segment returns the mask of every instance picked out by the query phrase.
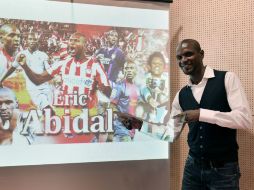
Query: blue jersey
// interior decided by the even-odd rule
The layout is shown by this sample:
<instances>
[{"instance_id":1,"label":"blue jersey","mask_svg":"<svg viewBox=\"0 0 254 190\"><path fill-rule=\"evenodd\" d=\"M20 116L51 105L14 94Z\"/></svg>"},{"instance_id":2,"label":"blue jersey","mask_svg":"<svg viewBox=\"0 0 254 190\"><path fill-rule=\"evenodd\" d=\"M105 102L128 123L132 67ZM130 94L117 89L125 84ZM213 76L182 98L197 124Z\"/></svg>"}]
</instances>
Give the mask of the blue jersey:
<instances>
[{"instance_id":1,"label":"blue jersey","mask_svg":"<svg viewBox=\"0 0 254 190\"><path fill-rule=\"evenodd\" d=\"M119 112L128 113L132 115L135 115L136 108L140 97L140 91L138 87L134 84L133 83L129 83L125 80L122 81L117 83L115 87L114 87L112 91L111 98L110 98L112 103L115 104ZM130 132L117 118L114 122L114 127L115 135L123 136L126 135L130 136Z\"/></svg>"},{"instance_id":2,"label":"blue jersey","mask_svg":"<svg viewBox=\"0 0 254 190\"><path fill-rule=\"evenodd\" d=\"M138 87L134 84L133 83L129 83L125 80L122 81L117 83L115 87L113 88L111 96L111 102L118 106L117 107L117 108L120 112L127 113L134 115L135 115L136 107L140 97L140 91Z\"/></svg>"},{"instance_id":3,"label":"blue jersey","mask_svg":"<svg viewBox=\"0 0 254 190\"><path fill-rule=\"evenodd\" d=\"M115 46L116 47L110 48L102 48L100 49L96 52L96 56L101 63L102 65L103 63L104 68L107 73L109 81L116 82L119 72L123 70L124 65L125 61L125 56L121 49Z\"/></svg>"}]
</instances>

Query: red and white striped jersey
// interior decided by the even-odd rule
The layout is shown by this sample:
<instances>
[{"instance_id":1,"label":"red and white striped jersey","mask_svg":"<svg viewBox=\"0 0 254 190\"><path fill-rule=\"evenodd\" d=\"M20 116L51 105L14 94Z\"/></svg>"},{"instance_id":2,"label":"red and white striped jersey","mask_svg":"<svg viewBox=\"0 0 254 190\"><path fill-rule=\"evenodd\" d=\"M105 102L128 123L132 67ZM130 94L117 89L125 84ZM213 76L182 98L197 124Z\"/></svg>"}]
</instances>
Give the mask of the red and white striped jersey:
<instances>
[{"instance_id":1,"label":"red and white striped jersey","mask_svg":"<svg viewBox=\"0 0 254 190\"><path fill-rule=\"evenodd\" d=\"M2 74L4 73L10 68L12 63L14 60L14 58L10 56L7 52L2 49L0 49L0 76L4 75Z\"/></svg>"},{"instance_id":2,"label":"red and white striped jersey","mask_svg":"<svg viewBox=\"0 0 254 190\"><path fill-rule=\"evenodd\" d=\"M90 108L97 106L98 98L96 93L97 89L100 90L104 89L106 87L110 86L106 73L104 70L102 65L93 58L89 58L84 61L78 61L71 57L65 60L59 61L53 64L47 71L53 78L56 75L60 75L62 82L62 89L65 94L76 94L81 95L83 94L87 96L87 107Z\"/></svg>"}]
</instances>

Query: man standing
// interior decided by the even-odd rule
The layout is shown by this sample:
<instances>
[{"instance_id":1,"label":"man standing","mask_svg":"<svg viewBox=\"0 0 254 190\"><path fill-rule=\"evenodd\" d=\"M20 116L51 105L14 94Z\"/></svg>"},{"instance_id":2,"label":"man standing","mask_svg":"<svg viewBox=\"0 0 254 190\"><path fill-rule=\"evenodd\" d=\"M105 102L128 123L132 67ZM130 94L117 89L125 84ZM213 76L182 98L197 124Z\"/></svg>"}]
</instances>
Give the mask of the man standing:
<instances>
[{"instance_id":1,"label":"man standing","mask_svg":"<svg viewBox=\"0 0 254 190\"><path fill-rule=\"evenodd\" d=\"M21 54L25 55L26 57L27 64L32 71L39 74L43 72L48 68L49 68L48 58L47 54L43 52L38 50L38 34L32 32L28 34L27 41L28 45L28 49L25 50L20 52L17 56L17 57ZM28 77L27 75L24 75L26 82L26 87L32 101L37 107L38 109L42 110L45 108L51 108L52 102L52 89L49 83L47 82L44 83L39 85L35 85ZM15 60L12 65L8 70L4 76L2 76L0 83L2 83L5 78L6 78L14 72L19 65Z\"/></svg>"},{"instance_id":2,"label":"man standing","mask_svg":"<svg viewBox=\"0 0 254 190\"><path fill-rule=\"evenodd\" d=\"M197 41L192 39L186 39L181 41L177 47L177 53L176 57L179 66L184 73L190 77L189 83L178 92L172 104L171 118L178 118L185 117L185 122L188 123L189 129L188 137L189 153L186 161L182 184L182 190L218 189L238 190L240 174L238 160L238 146L236 136L236 129L246 128L250 128L252 125L250 108L246 96L239 79L234 73L215 70L210 67L203 64L204 52ZM181 127L175 130L175 137L179 136L182 129Z\"/></svg>"}]
</instances>

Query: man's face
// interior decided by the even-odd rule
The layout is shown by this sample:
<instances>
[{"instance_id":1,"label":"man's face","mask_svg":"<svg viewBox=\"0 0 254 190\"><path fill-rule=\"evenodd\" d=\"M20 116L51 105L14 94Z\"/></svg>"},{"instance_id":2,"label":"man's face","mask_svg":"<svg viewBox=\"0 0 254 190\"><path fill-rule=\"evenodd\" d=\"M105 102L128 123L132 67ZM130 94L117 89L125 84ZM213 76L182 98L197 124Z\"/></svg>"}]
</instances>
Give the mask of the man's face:
<instances>
[{"instance_id":1,"label":"man's face","mask_svg":"<svg viewBox=\"0 0 254 190\"><path fill-rule=\"evenodd\" d=\"M3 46L6 51L11 54L17 50L19 48L20 44L20 32L17 28L11 27L9 27L5 29L5 33L2 38Z\"/></svg>"},{"instance_id":2,"label":"man's face","mask_svg":"<svg viewBox=\"0 0 254 190\"><path fill-rule=\"evenodd\" d=\"M118 33L114 31L111 31L108 36L108 40L110 45L115 45L117 43L118 39Z\"/></svg>"},{"instance_id":3,"label":"man's face","mask_svg":"<svg viewBox=\"0 0 254 190\"><path fill-rule=\"evenodd\" d=\"M35 50L37 49L38 45L38 39L36 35L36 34L33 33L28 35L28 40L27 38L28 42L27 40L28 44L28 47L29 49L34 51Z\"/></svg>"},{"instance_id":4,"label":"man's face","mask_svg":"<svg viewBox=\"0 0 254 190\"><path fill-rule=\"evenodd\" d=\"M12 118L13 112L13 111L15 108L16 103L12 96L11 96L7 94L3 94L1 95L0 96L0 116L3 121L10 120Z\"/></svg>"},{"instance_id":5,"label":"man's face","mask_svg":"<svg viewBox=\"0 0 254 190\"><path fill-rule=\"evenodd\" d=\"M79 35L74 34L70 37L68 45L68 53L73 57L79 58L83 53L84 55L85 45L86 42L84 37Z\"/></svg>"},{"instance_id":6,"label":"man's face","mask_svg":"<svg viewBox=\"0 0 254 190\"><path fill-rule=\"evenodd\" d=\"M204 53L201 49L201 51L197 51L193 45L194 44L188 43L181 43L177 48L176 54L177 62L179 66L186 75L194 75L197 70L200 70L201 66L202 68L203 62L202 62L204 55Z\"/></svg>"},{"instance_id":7,"label":"man's face","mask_svg":"<svg viewBox=\"0 0 254 190\"><path fill-rule=\"evenodd\" d=\"M124 68L124 74L126 79L130 81L133 80L136 75L136 67L134 63L129 63L125 65Z\"/></svg>"},{"instance_id":8,"label":"man's face","mask_svg":"<svg viewBox=\"0 0 254 190\"><path fill-rule=\"evenodd\" d=\"M160 77L164 70L164 62L162 58L158 57L154 57L151 61L150 65L151 69L151 73L153 76Z\"/></svg>"}]
</instances>

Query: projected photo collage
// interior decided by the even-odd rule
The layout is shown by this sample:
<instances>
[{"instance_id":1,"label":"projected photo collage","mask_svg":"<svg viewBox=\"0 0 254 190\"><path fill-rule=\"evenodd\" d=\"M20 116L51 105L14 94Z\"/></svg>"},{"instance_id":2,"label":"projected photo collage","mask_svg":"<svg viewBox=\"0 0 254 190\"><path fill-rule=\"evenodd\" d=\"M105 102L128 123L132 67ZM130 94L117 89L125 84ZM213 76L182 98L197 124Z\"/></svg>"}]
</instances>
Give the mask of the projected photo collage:
<instances>
[{"instance_id":1,"label":"projected photo collage","mask_svg":"<svg viewBox=\"0 0 254 190\"><path fill-rule=\"evenodd\" d=\"M80 143L127 142L135 141L135 129L128 130L114 112L126 113L141 118L145 121L144 132L160 138L165 130L162 124L166 113L169 97L169 78L168 74L169 62L167 55L168 30L150 29L80 24L0 18L0 86L0 145L63 144ZM152 124L158 124L155 128Z\"/></svg>"}]
</instances>

